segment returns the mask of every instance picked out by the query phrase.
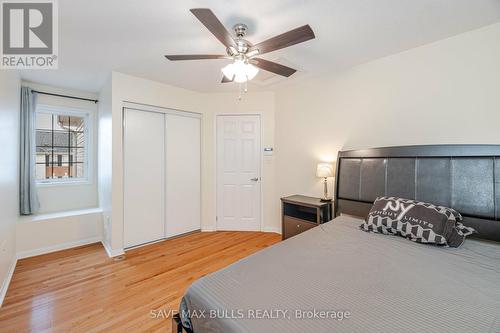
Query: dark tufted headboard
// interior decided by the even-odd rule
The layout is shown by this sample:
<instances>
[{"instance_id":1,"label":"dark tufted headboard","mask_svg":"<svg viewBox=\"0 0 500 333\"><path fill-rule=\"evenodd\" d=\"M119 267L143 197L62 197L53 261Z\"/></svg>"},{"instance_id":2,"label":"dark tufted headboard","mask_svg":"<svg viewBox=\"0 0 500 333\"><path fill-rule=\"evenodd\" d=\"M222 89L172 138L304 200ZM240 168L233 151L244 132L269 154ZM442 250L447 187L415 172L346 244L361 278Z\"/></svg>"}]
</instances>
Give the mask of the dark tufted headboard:
<instances>
[{"instance_id":1,"label":"dark tufted headboard","mask_svg":"<svg viewBox=\"0 0 500 333\"><path fill-rule=\"evenodd\" d=\"M475 228L479 233L477 237L496 241L500 241L500 145L429 145L425 146L405 146L346 151L339 152L337 162L335 201L335 215L345 214L365 217L370 209L371 205L377 196L394 196L438 204L456 209L464 216L464 224Z\"/></svg>"}]
</instances>

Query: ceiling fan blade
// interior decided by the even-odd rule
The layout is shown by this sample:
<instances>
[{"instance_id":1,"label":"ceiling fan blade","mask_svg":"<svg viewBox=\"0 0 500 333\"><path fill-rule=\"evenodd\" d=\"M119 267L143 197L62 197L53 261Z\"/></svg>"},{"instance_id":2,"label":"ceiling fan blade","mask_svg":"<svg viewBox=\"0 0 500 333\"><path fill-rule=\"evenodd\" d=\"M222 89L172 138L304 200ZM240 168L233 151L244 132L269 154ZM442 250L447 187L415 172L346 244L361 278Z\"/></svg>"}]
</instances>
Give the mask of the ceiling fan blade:
<instances>
[{"instance_id":1,"label":"ceiling fan blade","mask_svg":"<svg viewBox=\"0 0 500 333\"><path fill-rule=\"evenodd\" d=\"M195 8L190 10L207 29L223 44L227 47L231 46L235 47L235 42L231 35L222 24L211 10L206 8Z\"/></svg>"},{"instance_id":2,"label":"ceiling fan blade","mask_svg":"<svg viewBox=\"0 0 500 333\"><path fill-rule=\"evenodd\" d=\"M228 83L233 82L233 80L229 80L224 74L221 81L221 83Z\"/></svg>"},{"instance_id":3,"label":"ceiling fan blade","mask_svg":"<svg viewBox=\"0 0 500 333\"><path fill-rule=\"evenodd\" d=\"M259 58L253 58L250 62L255 65L255 66L267 71L283 76L288 77L295 73L297 71L294 69L274 62Z\"/></svg>"},{"instance_id":4,"label":"ceiling fan blade","mask_svg":"<svg viewBox=\"0 0 500 333\"><path fill-rule=\"evenodd\" d=\"M172 61L185 60L194 60L213 59L232 59L231 57L224 55L165 55L166 58Z\"/></svg>"},{"instance_id":5,"label":"ceiling fan blade","mask_svg":"<svg viewBox=\"0 0 500 333\"><path fill-rule=\"evenodd\" d=\"M294 29L279 35L257 44L251 47L250 51L258 49L260 54L268 53L273 51L291 46L315 38L314 32L309 25L304 25L304 26Z\"/></svg>"}]
</instances>

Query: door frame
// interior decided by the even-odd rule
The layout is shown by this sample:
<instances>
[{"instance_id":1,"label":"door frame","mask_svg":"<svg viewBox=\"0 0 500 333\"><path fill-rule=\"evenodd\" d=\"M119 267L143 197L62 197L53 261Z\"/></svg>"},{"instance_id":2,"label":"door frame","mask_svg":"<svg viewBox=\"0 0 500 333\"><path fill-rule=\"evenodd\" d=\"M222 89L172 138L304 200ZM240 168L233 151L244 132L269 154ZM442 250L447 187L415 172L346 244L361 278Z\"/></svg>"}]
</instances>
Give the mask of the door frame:
<instances>
[{"instance_id":1,"label":"door frame","mask_svg":"<svg viewBox=\"0 0 500 333\"><path fill-rule=\"evenodd\" d=\"M251 113L215 113L214 122L214 142L215 150L214 148L215 166L214 174L215 180L215 224L215 228L214 232L218 230L218 185L219 181L218 176L218 146L217 142L218 132L217 121L219 117L228 116L258 116L259 118L260 137L259 158L260 197L260 220L259 231L263 232L264 228L264 216L263 211L264 185L263 168L262 148L263 144L263 112L253 112Z\"/></svg>"},{"instance_id":2,"label":"door frame","mask_svg":"<svg viewBox=\"0 0 500 333\"><path fill-rule=\"evenodd\" d=\"M202 230L203 202L202 198L203 194L203 172L202 168L203 158L203 137L204 133L203 128L204 119L203 114L204 113L151 105L124 100L121 106L122 127L121 130L121 145L122 150L121 155L122 179L122 195L121 199L122 203L122 217L121 221L122 227L122 237L123 251L127 251L136 248L149 245L169 239L178 237L183 235L180 235L166 237L166 231L165 236L161 239L130 247L125 247L125 198L124 194L125 188L125 128L126 124L125 109L129 109L146 112L160 113L165 115L165 124L166 122L166 115L170 114L201 119L200 120L200 199L200 231ZM166 198L166 194L167 180L165 177L165 200ZM165 221L167 208L165 204L164 211ZM186 235L197 231L198 230L186 233ZM165 143L166 141L166 132L165 134ZM166 169L166 160L165 162L165 171Z\"/></svg>"}]
</instances>

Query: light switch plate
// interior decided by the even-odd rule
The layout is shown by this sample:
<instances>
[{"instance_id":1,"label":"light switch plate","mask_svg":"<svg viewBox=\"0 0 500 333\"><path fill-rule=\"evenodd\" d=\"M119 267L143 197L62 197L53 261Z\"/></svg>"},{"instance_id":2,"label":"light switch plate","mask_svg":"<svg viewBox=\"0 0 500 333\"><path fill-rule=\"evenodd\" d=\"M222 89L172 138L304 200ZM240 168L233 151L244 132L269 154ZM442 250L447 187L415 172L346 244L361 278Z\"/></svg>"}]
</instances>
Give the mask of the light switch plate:
<instances>
[{"instance_id":1,"label":"light switch plate","mask_svg":"<svg viewBox=\"0 0 500 333\"><path fill-rule=\"evenodd\" d=\"M273 154L273 148L271 147L265 147L264 150L264 156L272 156Z\"/></svg>"}]
</instances>

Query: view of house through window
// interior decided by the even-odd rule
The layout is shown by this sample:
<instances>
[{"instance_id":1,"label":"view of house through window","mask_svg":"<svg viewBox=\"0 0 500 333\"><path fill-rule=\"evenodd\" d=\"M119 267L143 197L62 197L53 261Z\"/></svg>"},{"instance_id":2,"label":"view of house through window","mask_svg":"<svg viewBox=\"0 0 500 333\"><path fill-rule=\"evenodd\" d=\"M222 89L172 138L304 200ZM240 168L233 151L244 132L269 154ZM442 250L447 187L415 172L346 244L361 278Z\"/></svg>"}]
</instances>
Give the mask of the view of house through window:
<instances>
[{"instance_id":1,"label":"view of house through window","mask_svg":"<svg viewBox=\"0 0 500 333\"><path fill-rule=\"evenodd\" d=\"M87 118L83 115L75 115L45 112L37 112L36 117L36 179L41 182L48 182L60 180L80 180L87 178L87 133L86 129L87 125Z\"/></svg>"}]
</instances>

